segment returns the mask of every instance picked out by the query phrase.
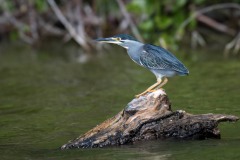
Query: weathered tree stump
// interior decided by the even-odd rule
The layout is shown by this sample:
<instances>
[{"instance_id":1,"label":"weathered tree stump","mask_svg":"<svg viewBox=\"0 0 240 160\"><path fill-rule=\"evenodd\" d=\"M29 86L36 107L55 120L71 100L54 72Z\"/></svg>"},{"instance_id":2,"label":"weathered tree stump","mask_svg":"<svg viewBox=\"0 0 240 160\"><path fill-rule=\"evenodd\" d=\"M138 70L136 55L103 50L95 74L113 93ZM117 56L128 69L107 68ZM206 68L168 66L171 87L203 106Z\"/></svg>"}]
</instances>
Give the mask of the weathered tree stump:
<instances>
[{"instance_id":1,"label":"weathered tree stump","mask_svg":"<svg viewBox=\"0 0 240 160\"><path fill-rule=\"evenodd\" d=\"M137 141L142 141L152 139L164 139L168 138L187 139L193 139L220 138L220 132L217 127L218 123L227 121L236 122L239 118L235 116L231 115L217 114L207 114L195 115L187 113L181 110L175 111L171 111L171 104L166 94L163 90L158 90L154 92L141 97L133 99L124 109L115 116L107 120L86 133L78 138L69 142L61 147L62 149L79 148L88 148L103 147L113 145L118 145L129 144L133 143Z\"/></svg>"}]
</instances>

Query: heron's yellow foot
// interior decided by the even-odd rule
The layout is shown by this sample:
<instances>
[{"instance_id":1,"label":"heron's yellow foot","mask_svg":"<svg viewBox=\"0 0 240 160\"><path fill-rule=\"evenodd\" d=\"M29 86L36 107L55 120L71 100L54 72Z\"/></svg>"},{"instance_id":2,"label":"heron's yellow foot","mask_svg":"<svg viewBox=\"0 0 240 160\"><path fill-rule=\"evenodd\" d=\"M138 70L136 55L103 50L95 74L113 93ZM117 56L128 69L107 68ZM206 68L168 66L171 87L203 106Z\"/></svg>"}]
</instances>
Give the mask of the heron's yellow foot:
<instances>
[{"instance_id":1,"label":"heron's yellow foot","mask_svg":"<svg viewBox=\"0 0 240 160\"><path fill-rule=\"evenodd\" d=\"M154 90L150 90L147 92L154 92L158 90L156 89L152 89Z\"/></svg>"},{"instance_id":2,"label":"heron's yellow foot","mask_svg":"<svg viewBox=\"0 0 240 160\"><path fill-rule=\"evenodd\" d=\"M161 84L161 79L158 79L156 83L149 87L148 89L141 93L137 95L134 96L137 98L141 96L144 95L149 92L154 92L155 91L154 88L155 88Z\"/></svg>"},{"instance_id":3,"label":"heron's yellow foot","mask_svg":"<svg viewBox=\"0 0 240 160\"><path fill-rule=\"evenodd\" d=\"M147 90L137 95L135 95L136 98L140 98L139 97L144 95L148 93L149 92L155 92L157 90L151 89L147 89Z\"/></svg>"},{"instance_id":4,"label":"heron's yellow foot","mask_svg":"<svg viewBox=\"0 0 240 160\"><path fill-rule=\"evenodd\" d=\"M137 95L135 95L136 98L140 98L139 97L144 95L150 91L146 90L145 91Z\"/></svg>"},{"instance_id":5,"label":"heron's yellow foot","mask_svg":"<svg viewBox=\"0 0 240 160\"><path fill-rule=\"evenodd\" d=\"M135 95L136 98L140 98L139 97L146 94L147 92L146 93L145 91L137 95Z\"/></svg>"}]
</instances>

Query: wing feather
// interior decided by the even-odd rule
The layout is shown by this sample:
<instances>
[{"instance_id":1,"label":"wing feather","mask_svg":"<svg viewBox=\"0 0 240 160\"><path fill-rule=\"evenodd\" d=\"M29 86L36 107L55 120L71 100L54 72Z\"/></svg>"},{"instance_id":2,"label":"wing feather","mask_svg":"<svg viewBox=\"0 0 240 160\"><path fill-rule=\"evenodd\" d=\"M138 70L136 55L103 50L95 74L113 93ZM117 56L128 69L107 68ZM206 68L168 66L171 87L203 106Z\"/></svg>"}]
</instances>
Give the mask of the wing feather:
<instances>
[{"instance_id":1,"label":"wing feather","mask_svg":"<svg viewBox=\"0 0 240 160\"><path fill-rule=\"evenodd\" d=\"M148 44L147 44L143 46L143 51L140 55L140 63L144 66L150 69L167 69L176 71L181 73L188 74L188 71L186 67L172 54L168 51L161 47L156 46Z\"/></svg>"}]
</instances>

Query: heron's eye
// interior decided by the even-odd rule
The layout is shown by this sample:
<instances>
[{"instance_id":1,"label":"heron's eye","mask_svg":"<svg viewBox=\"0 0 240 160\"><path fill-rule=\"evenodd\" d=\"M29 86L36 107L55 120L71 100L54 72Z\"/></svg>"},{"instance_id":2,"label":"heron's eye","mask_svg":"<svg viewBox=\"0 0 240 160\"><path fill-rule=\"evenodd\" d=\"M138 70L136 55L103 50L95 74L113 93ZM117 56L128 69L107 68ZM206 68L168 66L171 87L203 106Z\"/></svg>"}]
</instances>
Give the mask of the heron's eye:
<instances>
[{"instance_id":1,"label":"heron's eye","mask_svg":"<svg viewBox=\"0 0 240 160\"><path fill-rule=\"evenodd\" d=\"M117 37L117 39L116 37L117 41L121 41L121 38Z\"/></svg>"}]
</instances>

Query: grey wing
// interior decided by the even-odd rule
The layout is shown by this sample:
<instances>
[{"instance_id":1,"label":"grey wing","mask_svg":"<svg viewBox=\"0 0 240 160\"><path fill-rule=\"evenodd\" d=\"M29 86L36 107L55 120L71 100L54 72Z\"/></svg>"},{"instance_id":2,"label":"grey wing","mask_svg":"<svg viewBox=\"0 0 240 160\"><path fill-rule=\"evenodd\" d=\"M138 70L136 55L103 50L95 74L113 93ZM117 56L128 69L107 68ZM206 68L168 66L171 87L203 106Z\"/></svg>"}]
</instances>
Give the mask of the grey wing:
<instances>
[{"instance_id":1,"label":"grey wing","mask_svg":"<svg viewBox=\"0 0 240 160\"><path fill-rule=\"evenodd\" d=\"M185 66L173 55L168 51L161 47L156 46L148 44L147 44L143 46L143 51L140 55L140 63L144 66L150 69L167 69L176 71L184 74L188 74L189 72Z\"/></svg>"}]
</instances>

